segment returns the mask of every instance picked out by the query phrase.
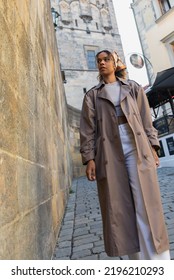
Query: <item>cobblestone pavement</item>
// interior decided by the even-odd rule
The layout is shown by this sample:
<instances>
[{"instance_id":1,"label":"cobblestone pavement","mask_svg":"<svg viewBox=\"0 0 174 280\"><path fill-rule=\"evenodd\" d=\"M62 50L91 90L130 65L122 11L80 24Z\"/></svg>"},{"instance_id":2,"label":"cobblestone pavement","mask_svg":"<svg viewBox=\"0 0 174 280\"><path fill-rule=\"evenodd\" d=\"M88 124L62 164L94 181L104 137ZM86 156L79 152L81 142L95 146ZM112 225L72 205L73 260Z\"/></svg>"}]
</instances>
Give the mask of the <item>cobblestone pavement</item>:
<instances>
[{"instance_id":1,"label":"cobblestone pavement","mask_svg":"<svg viewBox=\"0 0 174 280\"><path fill-rule=\"evenodd\" d=\"M118 260L123 259L127 259L128 256L111 258L107 256L104 250L101 215L97 193L96 182L89 182L84 176L73 180L73 182L71 191L65 212L54 253L53 260L91 260L116 259ZM158 175L160 186L165 219L168 231L170 243L171 258L174 259L174 168L170 167L158 169Z\"/></svg>"}]
</instances>

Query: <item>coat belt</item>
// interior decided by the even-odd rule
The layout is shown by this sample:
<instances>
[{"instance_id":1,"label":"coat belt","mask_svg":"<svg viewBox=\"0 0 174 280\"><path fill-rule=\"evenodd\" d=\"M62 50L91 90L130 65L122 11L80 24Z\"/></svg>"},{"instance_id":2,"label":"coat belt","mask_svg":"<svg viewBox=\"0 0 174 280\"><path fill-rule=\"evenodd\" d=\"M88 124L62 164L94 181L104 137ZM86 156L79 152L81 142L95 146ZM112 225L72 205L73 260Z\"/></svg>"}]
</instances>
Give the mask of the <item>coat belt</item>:
<instances>
[{"instance_id":1,"label":"coat belt","mask_svg":"<svg viewBox=\"0 0 174 280\"><path fill-rule=\"evenodd\" d=\"M117 116L118 121L118 125L125 124L123 123L127 123L127 120L125 116Z\"/></svg>"}]
</instances>

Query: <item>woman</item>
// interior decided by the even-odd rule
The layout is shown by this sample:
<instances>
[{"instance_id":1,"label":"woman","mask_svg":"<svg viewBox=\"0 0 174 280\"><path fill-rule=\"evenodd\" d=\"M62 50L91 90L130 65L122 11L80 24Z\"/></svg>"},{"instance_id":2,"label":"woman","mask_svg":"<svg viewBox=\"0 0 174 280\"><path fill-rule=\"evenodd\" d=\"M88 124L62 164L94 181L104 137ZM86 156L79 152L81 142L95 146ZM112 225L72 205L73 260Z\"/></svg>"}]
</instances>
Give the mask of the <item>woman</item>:
<instances>
[{"instance_id":1,"label":"woman","mask_svg":"<svg viewBox=\"0 0 174 280\"><path fill-rule=\"evenodd\" d=\"M118 56L116 52L112 53L107 50L103 50L96 55L99 73L100 83L87 92L84 98L81 115L80 134L82 161L84 165L87 165L86 170L87 178L92 181L97 180L98 191L103 223L104 242L106 253L110 256L119 256L128 255L130 259L142 259L149 260L170 259L168 238L163 213L156 169L159 164L159 160L155 151L159 148L159 143L157 137L157 132L152 125L150 110L146 96L141 88L136 82L125 79L125 67Z\"/></svg>"}]
</instances>

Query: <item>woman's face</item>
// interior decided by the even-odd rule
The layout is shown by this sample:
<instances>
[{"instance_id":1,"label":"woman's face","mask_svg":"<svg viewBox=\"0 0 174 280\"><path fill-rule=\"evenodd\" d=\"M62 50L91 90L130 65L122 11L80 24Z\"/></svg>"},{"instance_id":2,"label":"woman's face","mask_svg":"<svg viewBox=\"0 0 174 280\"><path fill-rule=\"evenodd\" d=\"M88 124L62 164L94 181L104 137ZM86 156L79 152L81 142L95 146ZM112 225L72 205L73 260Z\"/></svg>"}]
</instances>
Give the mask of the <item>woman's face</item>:
<instances>
[{"instance_id":1,"label":"woman's face","mask_svg":"<svg viewBox=\"0 0 174 280\"><path fill-rule=\"evenodd\" d=\"M105 76L107 76L115 74L115 72L116 66L113 58L111 54L107 54L106 52L101 52L97 57L97 62L98 68L100 75L104 77Z\"/></svg>"}]
</instances>

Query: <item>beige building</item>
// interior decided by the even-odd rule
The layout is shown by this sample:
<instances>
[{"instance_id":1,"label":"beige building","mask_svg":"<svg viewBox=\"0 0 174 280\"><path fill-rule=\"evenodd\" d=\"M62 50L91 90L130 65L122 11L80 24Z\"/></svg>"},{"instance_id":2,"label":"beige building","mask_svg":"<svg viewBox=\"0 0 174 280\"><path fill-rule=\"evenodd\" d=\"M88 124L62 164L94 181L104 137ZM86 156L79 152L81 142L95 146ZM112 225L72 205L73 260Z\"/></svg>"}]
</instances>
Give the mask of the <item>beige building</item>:
<instances>
[{"instance_id":1,"label":"beige building","mask_svg":"<svg viewBox=\"0 0 174 280\"><path fill-rule=\"evenodd\" d=\"M147 93L151 107L154 109L152 114L155 119L154 126L158 129L161 148L160 154L162 166L174 166L174 120L173 116L174 112L174 105L172 96L174 96L174 92L172 84L172 80L170 80L170 87L169 85L169 81L160 86L158 82L154 83L155 79L160 76L156 74L165 70L165 74L174 75L174 4L174 0L134 0L131 5L134 15L145 60L147 68L149 80L152 87ZM162 75L161 80L162 82Z\"/></svg>"},{"instance_id":2,"label":"beige building","mask_svg":"<svg viewBox=\"0 0 174 280\"><path fill-rule=\"evenodd\" d=\"M174 0L134 0L130 7L132 7L136 23L144 57L144 60L146 64L150 85L153 85L158 72L168 69L174 66L174 26L173 22L174 16ZM167 113L170 114L171 110L170 104L165 104L157 109L158 116L163 115Z\"/></svg>"},{"instance_id":3,"label":"beige building","mask_svg":"<svg viewBox=\"0 0 174 280\"><path fill-rule=\"evenodd\" d=\"M144 56L148 58L145 58L149 79L152 85L153 84L155 77L158 72L163 70L174 66L174 0L133 0L131 6L133 10L134 15L138 30L140 40ZM151 62L149 64L148 60Z\"/></svg>"},{"instance_id":4,"label":"beige building","mask_svg":"<svg viewBox=\"0 0 174 280\"><path fill-rule=\"evenodd\" d=\"M117 24L112 0L80 0L76 1L68 0L51 0L51 5L58 13L57 27L56 32L61 68L61 69L64 74L64 79L65 81L64 86L68 104L79 109L81 109L82 100L86 91L98 83L97 76L98 76L98 72L95 60L95 56L97 52L104 49L117 50L122 59L124 58L122 46Z\"/></svg>"}]
</instances>

